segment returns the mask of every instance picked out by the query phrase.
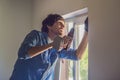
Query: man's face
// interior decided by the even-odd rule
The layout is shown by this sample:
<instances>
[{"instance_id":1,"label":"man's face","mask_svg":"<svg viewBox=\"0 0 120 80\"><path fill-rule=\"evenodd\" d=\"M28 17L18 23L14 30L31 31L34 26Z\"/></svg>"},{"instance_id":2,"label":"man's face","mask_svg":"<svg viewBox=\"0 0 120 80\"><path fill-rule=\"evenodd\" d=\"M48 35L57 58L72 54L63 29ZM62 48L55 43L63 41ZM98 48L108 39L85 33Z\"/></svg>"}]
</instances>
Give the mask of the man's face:
<instances>
[{"instance_id":1,"label":"man's face","mask_svg":"<svg viewBox=\"0 0 120 80\"><path fill-rule=\"evenodd\" d=\"M65 21L63 20L59 20L55 22L52 26L48 27L49 28L49 32L50 31L56 35L64 36L65 34Z\"/></svg>"}]
</instances>

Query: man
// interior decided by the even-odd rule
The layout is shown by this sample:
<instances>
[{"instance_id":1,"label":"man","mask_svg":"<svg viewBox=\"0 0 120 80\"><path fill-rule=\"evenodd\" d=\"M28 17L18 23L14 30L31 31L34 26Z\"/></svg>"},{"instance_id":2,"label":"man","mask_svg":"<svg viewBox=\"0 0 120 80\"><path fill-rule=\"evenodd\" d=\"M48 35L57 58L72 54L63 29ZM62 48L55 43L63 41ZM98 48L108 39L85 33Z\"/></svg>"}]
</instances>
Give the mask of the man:
<instances>
[{"instance_id":1,"label":"man","mask_svg":"<svg viewBox=\"0 0 120 80\"><path fill-rule=\"evenodd\" d=\"M69 59L74 60L78 60L80 59L87 44L87 31L85 31L85 35L84 35L82 43L80 45L77 50L71 49L66 50L64 49L71 40L67 35L66 37L64 32L65 30L65 23L64 18L57 14L50 14L44 19L42 23L42 27L41 32L36 30L31 31L26 37L21 45L21 46L18 52L18 58L14 67L14 70L10 79L11 80L53 80L54 78L54 70L56 62L58 59L59 58ZM59 50L56 50L53 45L54 45L57 39L56 39L57 37L62 39L60 40L62 41L57 42L61 45Z\"/></svg>"}]
</instances>

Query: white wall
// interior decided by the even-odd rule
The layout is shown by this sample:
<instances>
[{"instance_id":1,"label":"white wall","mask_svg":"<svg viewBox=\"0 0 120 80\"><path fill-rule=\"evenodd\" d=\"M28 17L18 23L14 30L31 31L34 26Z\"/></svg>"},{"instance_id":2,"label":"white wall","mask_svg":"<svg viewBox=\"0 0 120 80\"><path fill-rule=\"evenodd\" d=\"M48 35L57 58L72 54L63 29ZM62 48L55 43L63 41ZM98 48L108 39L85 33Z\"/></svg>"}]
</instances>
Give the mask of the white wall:
<instances>
[{"instance_id":1,"label":"white wall","mask_svg":"<svg viewBox=\"0 0 120 80\"><path fill-rule=\"evenodd\" d=\"M20 44L25 36L31 29L31 0L0 0L0 80L9 80L9 78L12 72L13 68L13 66L17 58L17 52L20 45Z\"/></svg>"},{"instance_id":2,"label":"white wall","mask_svg":"<svg viewBox=\"0 0 120 80\"><path fill-rule=\"evenodd\" d=\"M40 29L42 20L50 13L57 13L62 15L68 13L81 9L87 7L87 0L34 0L34 9L33 13L34 11L33 16L33 27L36 29Z\"/></svg>"},{"instance_id":3,"label":"white wall","mask_svg":"<svg viewBox=\"0 0 120 80\"><path fill-rule=\"evenodd\" d=\"M89 9L89 24L90 28L89 35L89 75L89 80L120 80L120 34L119 36L120 32L120 0L90 0L89 3L88 7Z\"/></svg>"},{"instance_id":4,"label":"white wall","mask_svg":"<svg viewBox=\"0 0 120 80\"><path fill-rule=\"evenodd\" d=\"M73 11L81 9L87 6L87 1L88 0L38 0L34 0L33 12L32 11L32 1L30 0L0 0L0 80L8 80L10 76L13 69L13 66L16 60L17 56L17 52L20 45L20 44L25 36L32 28L36 29L40 29L41 25L41 21L45 18L47 14L52 13L58 13L62 15ZM120 75L119 77L120 71L120 61L119 63L120 57L120 46L120 36L119 38L120 30L120 11L119 6L120 0L90 0L88 3L89 3L88 7L89 11L89 27L90 25L89 32L89 80L120 80ZM33 13L33 17L32 14L32 12ZM33 25L32 27L30 26Z\"/></svg>"}]
</instances>

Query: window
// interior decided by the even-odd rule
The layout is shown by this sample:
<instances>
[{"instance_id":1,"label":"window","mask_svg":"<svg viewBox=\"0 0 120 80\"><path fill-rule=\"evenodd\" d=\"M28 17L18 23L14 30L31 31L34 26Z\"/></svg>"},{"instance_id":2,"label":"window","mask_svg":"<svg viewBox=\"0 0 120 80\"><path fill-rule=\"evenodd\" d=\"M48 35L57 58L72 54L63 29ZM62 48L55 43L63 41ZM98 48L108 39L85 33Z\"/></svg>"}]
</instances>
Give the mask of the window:
<instances>
[{"instance_id":1,"label":"window","mask_svg":"<svg viewBox=\"0 0 120 80\"><path fill-rule=\"evenodd\" d=\"M88 47L87 47L83 56L81 60L78 61L66 60L61 61L60 66L61 64L61 73L60 80L88 80ZM84 20L85 20L87 16L87 12L83 13L73 17L74 16L66 17L69 19L66 19L67 25L66 23L67 27L67 31L68 33L73 26L75 30L74 36L74 39L71 45L71 47L76 49L81 41L84 33Z\"/></svg>"}]
</instances>

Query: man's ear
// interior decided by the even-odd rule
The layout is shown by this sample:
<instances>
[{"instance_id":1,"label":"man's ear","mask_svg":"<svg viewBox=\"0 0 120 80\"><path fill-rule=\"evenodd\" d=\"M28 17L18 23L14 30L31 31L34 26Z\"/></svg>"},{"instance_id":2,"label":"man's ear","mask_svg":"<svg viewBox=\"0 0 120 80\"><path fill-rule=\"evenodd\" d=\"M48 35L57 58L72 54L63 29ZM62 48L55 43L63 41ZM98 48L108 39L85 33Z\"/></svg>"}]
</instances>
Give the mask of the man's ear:
<instances>
[{"instance_id":1,"label":"man's ear","mask_svg":"<svg viewBox=\"0 0 120 80\"><path fill-rule=\"evenodd\" d=\"M51 27L47 25L47 28L50 29L51 29Z\"/></svg>"}]
</instances>

